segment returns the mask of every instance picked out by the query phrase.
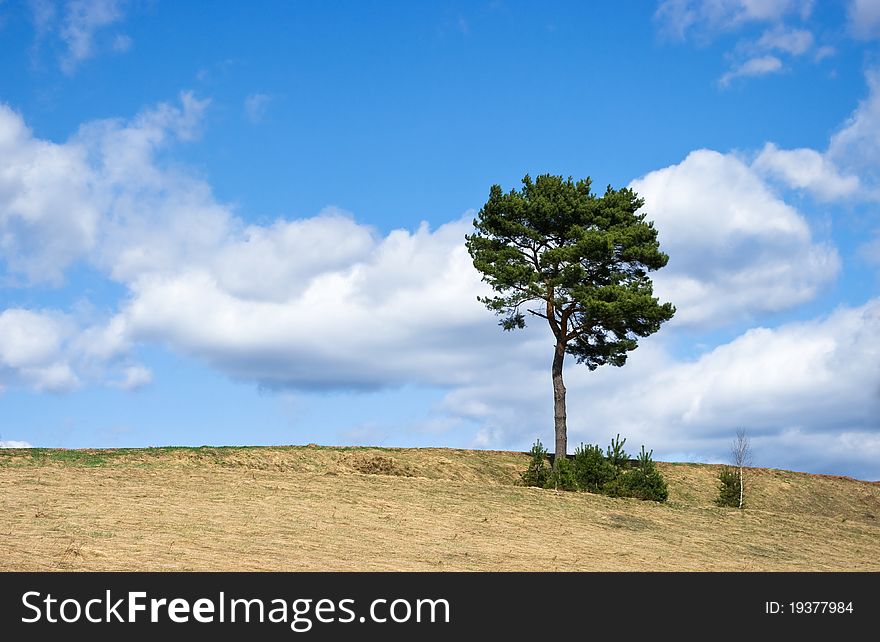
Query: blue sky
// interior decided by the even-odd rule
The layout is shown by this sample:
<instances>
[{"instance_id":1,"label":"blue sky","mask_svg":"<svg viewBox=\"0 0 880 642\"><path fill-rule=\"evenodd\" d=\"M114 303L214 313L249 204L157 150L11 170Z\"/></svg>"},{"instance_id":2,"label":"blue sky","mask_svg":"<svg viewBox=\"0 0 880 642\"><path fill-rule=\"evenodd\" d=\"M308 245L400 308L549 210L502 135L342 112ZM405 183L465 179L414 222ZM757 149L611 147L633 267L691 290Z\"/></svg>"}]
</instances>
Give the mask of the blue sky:
<instances>
[{"instance_id":1,"label":"blue sky","mask_svg":"<svg viewBox=\"0 0 880 642\"><path fill-rule=\"evenodd\" d=\"M606 441L618 432L669 460L723 461L737 427L750 431L757 464L880 479L880 300L877 296L880 239L878 165L880 158L880 3L871 1L743 0L582 3L571 2L261 3L259 9L226 3L92 0L6 2L0 12L0 443L55 447L309 443L526 449L536 437L552 443L551 334L539 325L505 334L475 299L484 289L463 248L463 237L493 183L513 189L525 173L591 176L597 188L630 185L643 195L671 264L655 275L657 293L679 308L675 319L641 345L625 368L588 371L568 362L570 444Z\"/></svg>"}]
</instances>

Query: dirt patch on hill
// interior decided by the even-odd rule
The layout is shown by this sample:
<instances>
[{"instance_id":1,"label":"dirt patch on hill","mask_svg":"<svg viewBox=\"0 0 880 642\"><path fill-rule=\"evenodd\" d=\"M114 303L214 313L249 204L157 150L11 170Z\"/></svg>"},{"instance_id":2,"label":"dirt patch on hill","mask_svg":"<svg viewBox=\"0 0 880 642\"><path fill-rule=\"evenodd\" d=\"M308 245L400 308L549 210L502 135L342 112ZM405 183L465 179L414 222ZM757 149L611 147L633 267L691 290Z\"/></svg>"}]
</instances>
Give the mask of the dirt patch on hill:
<instances>
[{"instance_id":1,"label":"dirt patch on hill","mask_svg":"<svg viewBox=\"0 0 880 642\"><path fill-rule=\"evenodd\" d=\"M396 461L391 457L378 454L370 455L357 455L346 457L344 461L350 467L359 472L364 474L387 475L406 477L411 477L415 475L411 468L405 464Z\"/></svg>"}]
</instances>

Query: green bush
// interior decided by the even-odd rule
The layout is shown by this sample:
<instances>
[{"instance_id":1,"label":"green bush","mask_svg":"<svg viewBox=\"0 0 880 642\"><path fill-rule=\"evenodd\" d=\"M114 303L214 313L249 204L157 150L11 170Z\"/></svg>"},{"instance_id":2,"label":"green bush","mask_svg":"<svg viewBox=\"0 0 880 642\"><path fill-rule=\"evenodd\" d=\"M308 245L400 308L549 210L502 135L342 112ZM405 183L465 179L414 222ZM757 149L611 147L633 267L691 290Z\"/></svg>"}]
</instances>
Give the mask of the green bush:
<instances>
[{"instance_id":1,"label":"green bush","mask_svg":"<svg viewBox=\"0 0 880 642\"><path fill-rule=\"evenodd\" d=\"M715 502L717 506L738 508L740 505L741 490L740 485L740 477L736 469L728 466L723 466L719 473L719 495Z\"/></svg>"},{"instance_id":2,"label":"green bush","mask_svg":"<svg viewBox=\"0 0 880 642\"><path fill-rule=\"evenodd\" d=\"M547 485L550 475L550 470L546 463L546 459L547 451L538 438L530 451L531 459L527 470L521 474L521 478L524 485L543 488Z\"/></svg>"},{"instance_id":3,"label":"green bush","mask_svg":"<svg viewBox=\"0 0 880 642\"><path fill-rule=\"evenodd\" d=\"M643 445L638 459L639 463L637 467L626 470L604 485L602 490L606 494L613 497L626 497L661 502L665 502L668 498L668 488L666 483L652 459L652 451L646 452Z\"/></svg>"},{"instance_id":4,"label":"green bush","mask_svg":"<svg viewBox=\"0 0 880 642\"><path fill-rule=\"evenodd\" d=\"M605 457L598 446L581 444L576 450L573 462L566 458L557 458L552 469L547 466L547 451L538 439L530 451L531 457L528 469L521 476L524 485L563 490L582 490L601 493L614 497L626 497L663 502L669 497L667 485L652 459L653 451L646 451L642 445L637 467L630 467L629 458L623 448L626 440L621 440L619 433L609 446Z\"/></svg>"},{"instance_id":5,"label":"green bush","mask_svg":"<svg viewBox=\"0 0 880 642\"><path fill-rule=\"evenodd\" d=\"M578 485L575 476L573 466L567 457L557 457L555 461L545 488L568 491L574 491L578 489Z\"/></svg>"},{"instance_id":6,"label":"green bush","mask_svg":"<svg viewBox=\"0 0 880 642\"><path fill-rule=\"evenodd\" d=\"M603 455L601 448L597 445L587 445L581 444L576 450L573 465L575 479L580 489L594 493L601 493L603 487L617 476L617 470Z\"/></svg>"}]
</instances>

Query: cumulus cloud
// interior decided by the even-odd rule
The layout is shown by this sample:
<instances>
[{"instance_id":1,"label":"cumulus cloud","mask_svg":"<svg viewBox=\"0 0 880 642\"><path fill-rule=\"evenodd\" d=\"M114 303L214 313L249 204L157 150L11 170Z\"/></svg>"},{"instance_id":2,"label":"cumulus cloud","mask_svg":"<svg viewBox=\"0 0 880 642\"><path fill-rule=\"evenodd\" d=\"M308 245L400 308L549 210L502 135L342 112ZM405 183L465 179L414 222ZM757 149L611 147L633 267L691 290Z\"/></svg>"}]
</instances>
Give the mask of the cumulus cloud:
<instances>
[{"instance_id":1,"label":"cumulus cloud","mask_svg":"<svg viewBox=\"0 0 880 642\"><path fill-rule=\"evenodd\" d=\"M661 245L670 256L669 265L654 276L655 290L663 299L674 302L678 309L674 324L716 324L748 318L756 313L781 310L809 300L839 272L840 261L834 248L813 241L807 222L796 210L773 194L754 171L737 156L706 150L693 151L682 163L652 172L630 184L646 201L645 210L658 228Z\"/></svg>"},{"instance_id":2,"label":"cumulus cloud","mask_svg":"<svg viewBox=\"0 0 880 642\"><path fill-rule=\"evenodd\" d=\"M0 391L6 385L19 385L46 392L63 393L78 389L90 381L107 381L110 385L126 389L135 389L149 384L153 378L150 371L142 365L130 365L128 356L133 346L126 330L116 318L104 322L90 323L74 314L51 309L33 310L18 308L0 309Z\"/></svg>"},{"instance_id":3,"label":"cumulus cloud","mask_svg":"<svg viewBox=\"0 0 880 642\"><path fill-rule=\"evenodd\" d=\"M128 342L158 342L195 357L235 377L255 380L266 386L372 388L411 382L432 385L460 385L484 370L479 346L503 350L504 343L475 297L485 291L462 242L470 227L469 217L432 230L424 224L415 231L395 230L383 237L338 210L328 209L316 217L257 226L226 219L226 229L204 253L182 253L173 261L155 261L129 273L125 281L132 294L113 321ZM658 294L678 306L675 325L726 325L762 312L781 310L808 300L839 271L837 252L812 240L808 224L798 212L775 197L748 166L735 157L705 150L691 154L681 164L652 173L632 184L647 200L646 208L660 231L661 243L674 259L655 276Z\"/></svg>"},{"instance_id":4,"label":"cumulus cloud","mask_svg":"<svg viewBox=\"0 0 880 642\"><path fill-rule=\"evenodd\" d=\"M450 383L469 376L466 365L478 359L467 346L494 332L476 298L483 287L462 242L470 221L455 221L437 229L397 230L382 236L333 207L310 219L280 220L268 225L246 225L226 206L215 202L208 183L177 168L163 168L156 152L175 138L191 139L206 103L184 93L179 107L160 104L128 122L113 120L85 124L68 142L59 144L35 139L18 115L6 109L8 155L0 157L0 174L14 177L26 165L29 174L7 181L0 206L0 231L8 249L7 275L57 282L74 261L87 261L131 292L118 313L104 323L73 327L58 353L73 354L64 365L86 363L94 370L103 361L119 360L140 341L157 341L236 376L271 386L328 387L376 387L409 381ZM141 383L143 376L123 372L123 385ZM62 371L55 369L56 381L42 384L63 388ZM57 241L51 252L38 239L52 239ZM64 224L83 233L57 233ZM19 366L19 380L32 382ZM49 171L64 159L63 171Z\"/></svg>"},{"instance_id":5,"label":"cumulus cloud","mask_svg":"<svg viewBox=\"0 0 880 642\"><path fill-rule=\"evenodd\" d=\"M204 195L205 185L177 172L164 171L154 163L155 152L171 138L192 139L197 133L197 125L207 104L188 93L182 94L180 108L164 104L143 113L128 124L116 120L98 121L84 126L68 141L60 144L35 138L19 114L0 104L0 247L8 276L24 277L28 283L47 282L58 285L67 267L85 257L114 266L120 278L146 263L152 263L182 252L192 252L229 216ZM135 242L135 237L143 236L147 230L164 237L165 243L153 243L153 255ZM176 213L187 208L186 224L192 226L182 231Z\"/></svg>"},{"instance_id":6,"label":"cumulus cloud","mask_svg":"<svg viewBox=\"0 0 880 642\"><path fill-rule=\"evenodd\" d=\"M476 376L479 346L502 345L476 296L485 291L462 242L470 227L469 217L434 229L395 230L383 236L333 207L310 219L282 219L266 225L247 225L213 197L209 184L177 168L162 167L156 153L175 139L192 139L207 103L185 93L179 106L163 105L146 110L131 121L108 120L84 125L67 143L36 140L17 114L5 109L6 136L7 180L0 198L0 229L8 255L7 270L33 280L58 279L75 260L87 261L130 291L117 313L104 323L79 327L68 343L77 360L94 363L119 361L140 342L157 342L194 357L231 375L270 386L319 387L378 387L409 382L452 386ZM632 184L647 200L647 210L659 229L663 246L674 258L656 277L657 293L678 306L675 325L722 325L803 303L838 272L836 252L812 241L809 228L798 212L775 197L749 167L734 156L703 150L690 154L682 163L649 174ZM38 239L54 239L58 238L50 253ZM24 165L32 169L16 179Z\"/></svg>"},{"instance_id":7,"label":"cumulus cloud","mask_svg":"<svg viewBox=\"0 0 880 642\"><path fill-rule=\"evenodd\" d=\"M0 105L0 247L7 270L24 276L31 282L49 281L58 284L65 268L93 247L96 239L100 210L93 193L90 173L87 168L86 150L78 145L58 145L34 138L20 116L4 105Z\"/></svg>"},{"instance_id":8,"label":"cumulus cloud","mask_svg":"<svg viewBox=\"0 0 880 642\"><path fill-rule=\"evenodd\" d=\"M67 318L58 313L33 311L15 308L0 311L0 381L21 382L38 390L61 392L72 390L80 384L64 352L65 343L72 337L74 329Z\"/></svg>"},{"instance_id":9,"label":"cumulus cloud","mask_svg":"<svg viewBox=\"0 0 880 642\"><path fill-rule=\"evenodd\" d=\"M880 71L870 68L866 73L868 95L830 139L828 147L822 151L805 148L784 150L769 142L755 157L751 167L760 175L787 187L805 191L820 201L829 202L844 199L870 201L880 199L880 177L876 169L880 160Z\"/></svg>"},{"instance_id":10,"label":"cumulus cloud","mask_svg":"<svg viewBox=\"0 0 880 642\"><path fill-rule=\"evenodd\" d=\"M0 104L0 277L7 287L41 283L61 285L66 270L78 262L86 262L122 283L146 273L178 266L184 256L199 259L208 248L216 249L218 237L230 233L231 212L215 203L206 184L177 169L168 171L155 160L158 151L175 139L190 140L198 134L199 120L208 103L184 92L178 106L162 104L143 112L130 121L106 120L85 124L68 141L57 143L36 138L18 114ZM132 348L132 341L119 318L95 323L60 311L13 309L0 310L0 381L56 392L72 390L88 379L114 376L118 363ZM131 389L147 382L147 371L134 370L123 371L118 384Z\"/></svg>"},{"instance_id":11,"label":"cumulus cloud","mask_svg":"<svg viewBox=\"0 0 880 642\"><path fill-rule=\"evenodd\" d=\"M255 380L267 386L326 387L378 387L408 382L450 384L470 377L475 363L481 358L472 351L479 340L491 341L495 331L475 297L483 290L462 242L470 221L451 222L433 231L424 225L414 232L398 229L381 238L334 211L309 220L279 223L263 230L251 230L217 249L217 259L172 272L143 275L131 284L132 298L120 314L130 336L139 341L160 341L237 377Z\"/></svg>"},{"instance_id":12,"label":"cumulus cloud","mask_svg":"<svg viewBox=\"0 0 880 642\"><path fill-rule=\"evenodd\" d=\"M774 143L767 143L755 159L751 166L758 172L781 181L790 187L809 191L821 201L829 201L855 196L861 189L861 183L857 175L844 175L826 155L812 149L804 148L789 150L779 149Z\"/></svg>"}]
</instances>

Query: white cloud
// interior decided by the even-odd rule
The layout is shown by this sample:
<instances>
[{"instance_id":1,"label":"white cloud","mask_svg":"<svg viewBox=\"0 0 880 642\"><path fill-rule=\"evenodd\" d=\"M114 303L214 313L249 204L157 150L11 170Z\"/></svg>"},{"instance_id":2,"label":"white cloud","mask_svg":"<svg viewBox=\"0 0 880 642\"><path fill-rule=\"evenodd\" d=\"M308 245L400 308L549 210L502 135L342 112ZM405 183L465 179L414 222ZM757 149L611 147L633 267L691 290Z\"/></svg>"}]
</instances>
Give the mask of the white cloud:
<instances>
[{"instance_id":1,"label":"white cloud","mask_svg":"<svg viewBox=\"0 0 880 642\"><path fill-rule=\"evenodd\" d=\"M676 358L667 347L663 334L643 342L624 368L603 368L591 373L569 360L565 373L568 396L569 442L572 448L580 441L605 443L618 432L629 437L627 445L634 452L642 444L661 449L660 456L678 453L697 453L707 461L726 461L727 446L736 429L742 427L752 435L757 464L815 471L847 469L865 478L880 478L880 464L875 456L880 440L876 419L880 412L880 345L875 339L880 331L880 299L874 299L861 307L839 309L827 317L770 328L756 328L689 361ZM484 427L477 440L485 448L516 443L522 448L539 436L546 442L551 435L546 418L553 413L546 346L541 350L509 356L479 382L456 389L446 397L444 408L447 413L480 422ZM517 378L503 376L504 372L518 372Z\"/></svg>"},{"instance_id":2,"label":"white cloud","mask_svg":"<svg viewBox=\"0 0 880 642\"><path fill-rule=\"evenodd\" d=\"M880 199L880 177L876 169L880 160L880 69L870 69L865 73L869 91L868 96L862 100L852 114L831 138L825 152L806 148L787 150L779 149L775 144L769 143L758 153L751 167L761 175L779 182L788 187L807 191L820 201L827 202L843 199L850 199L874 201Z\"/></svg>"},{"instance_id":3,"label":"white cloud","mask_svg":"<svg viewBox=\"0 0 880 642\"><path fill-rule=\"evenodd\" d=\"M251 225L245 228L238 239L217 248L215 256L210 262L210 269L220 288L239 298L282 302L305 290L313 276L320 273L346 270L368 255L375 243L374 235L368 227L359 225L346 213L335 208L326 208L319 216L309 219L277 221L269 226Z\"/></svg>"},{"instance_id":4,"label":"white cloud","mask_svg":"<svg viewBox=\"0 0 880 642\"><path fill-rule=\"evenodd\" d=\"M41 391L61 393L78 389L91 380L105 381L112 386L130 390L145 386L151 382L153 376L145 366L131 365L128 356L132 349L132 343L119 319L90 324L75 315L54 310L31 310L20 308L0 309L0 393L5 385L18 385Z\"/></svg>"},{"instance_id":5,"label":"white cloud","mask_svg":"<svg viewBox=\"0 0 880 642\"><path fill-rule=\"evenodd\" d=\"M778 73L787 68L786 62L813 52L812 61L817 62L835 53L834 48L827 45L817 46L815 34L804 26L790 24L799 20L803 23L810 17L814 4L812 0L661 0L654 16L661 33L679 40L694 39L699 43L705 44L721 35L742 32L746 34L726 56L732 61L730 69L719 77L718 85L725 89L734 79L762 76ZM760 29L759 35L754 34Z\"/></svg>"},{"instance_id":6,"label":"white cloud","mask_svg":"<svg viewBox=\"0 0 880 642\"><path fill-rule=\"evenodd\" d=\"M796 210L776 197L749 166L736 157L708 150L697 150L677 165L658 170L632 182L631 186L646 199L645 210L658 229L661 246L670 256L669 265L654 274L655 289L662 299L671 301L679 308L672 324L715 324L746 319L757 313L781 310L809 300L839 272L839 259L834 248L813 242L808 224Z\"/></svg>"},{"instance_id":7,"label":"white cloud","mask_svg":"<svg viewBox=\"0 0 880 642\"><path fill-rule=\"evenodd\" d=\"M861 184L857 175L842 175L836 166L824 155L814 150L806 148L791 150L782 150L772 143L767 143L751 165L757 172L779 180L791 187L808 191L822 201L828 201L855 196L861 189Z\"/></svg>"},{"instance_id":8,"label":"white cloud","mask_svg":"<svg viewBox=\"0 0 880 642\"><path fill-rule=\"evenodd\" d=\"M111 385L126 390L136 390L144 387L152 383L153 379L152 373L149 369L142 365L134 365L123 368L121 380L111 381Z\"/></svg>"},{"instance_id":9,"label":"white cloud","mask_svg":"<svg viewBox=\"0 0 880 642\"><path fill-rule=\"evenodd\" d=\"M408 382L450 384L469 377L478 358L473 346L496 335L496 330L475 296L483 290L462 242L470 221L451 222L433 231L423 224L416 232L397 230L377 239L366 229L335 213L301 221L280 223L257 232L258 246L252 247L255 229L217 249L217 260L161 274L142 275L131 285L133 296L120 314L131 337L141 341L159 341L237 377L251 379L270 386L325 387L374 387ZM317 245L290 262L282 250L287 243L306 250L312 239ZM289 235L291 230L305 232L300 239ZM259 259L262 272L250 269ZM261 254L260 245L273 249Z\"/></svg>"},{"instance_id":10,"label":"white cloud","mask_svg":"<svg viewBox=\"0 0 880 642\"><path fill-rule=\"evenodd\" d=\"M0 440L0 448L32 448L33 446L29 443L25 441L5 440Z\"/></svg>"},{"instance_id":11,"label":"white cloud","mask_svg":"<svg viewBox=\"0 0 880 642\"><path fill-rule=\"evenodd\" d=\"M246 226L228 207L216 202L207 183L178 169L162 168L155 153L172 138L191 138L206 104L184 93L179 107L160 105L127 122L113 120L87 124L66 144L36 140L16 114L6 111L8 159L28 154L29 162L9 166L12 173L27 163L43 183L33 188L26 179L10 182L0 203L26 203L34 243L24 243L20 233L23 207L0 206L2 237L16 259L7 268L35 279L48 275L57 279L74 260L87 260L131 292L114 318L102 323L80 324L68 343L69 363L88 365L91 371L124 358L139 342L159 342L237 377L277 386L320 387L375 387L410 382L453 386L474 376L478 345L505 345L476 297L484 289L462 242L470 219L451 222L437 229L396 230L383 237L332 207L313 218ZM669 266L656 274L657 292L679 308L674 324L727 324L767 310L780 310L810 299L838 270L836 252L812 241L808 226L795 210L776 198L749 167L735 157L704 150L690 154L681 164L651 173L634 183L672 258ZM60 235L55 250L44 253L39 241L65 224L89 233ZM68 159L64 171L48 171L59 158ZM74 216L69 204L81 202ZM47 204L45 194L59 194Z\"/></svg>"},{"instance_id":12,"label":"white cloud","mask_svg":"<svg viewBox=\"0 0 880 642\"><path fill-rule=\"evenodd\" d=\"M779 25L769 30L765 31L754 44L756 49L767 51L780 51L795 56L801 56L812 48L814 41L813 33L804 29L798 29Z\"/></svg>"},{"instance_id":13,"label":"white cloud","mask_svg":"<svg viewBox=\"0 0 880 642\"><path fill-rule=\"evenodd\" d=\"M781 72L783 68L782 62L778 57L771 55L766 55L747 59L743 62L736 65L729 71L724 74L720 77L718 82L720 87L727 87L734 79L742 77L752 77Z\"/></svg>"},{"instance_id":14,"label":"white cloud","mask_svg":"<svg viewBox=\"0 0 880 642\"><path fill-rule=\"evenodd\" d=\"M661 0L655 14L655 20L660 24L662 31L673 37L682 39L693 33L703 37L710 37L715 34L733 30L749 23L775 23L792 14L805 18L811 15L813 0Z\"/></svg>"},{"instance_id":15,"label":"white cloud","mask_svg":"<svg viewBox=\"0 0 880 642\"><path fill-rule=\"evenodd\" d=\"M62 50L58 59L60 69L67 74L73 74L82 62L97 55L103 49L110 50L121 53L129 50L133 42L130 36L118 32L112 37L103 38L103 33L108 27L123 21L125 0L66 0L60 3L53 0L28 0L35 31L35 40L31 52L32 56L37 55L42 45L50 38L57 39L58 47Z\"/></svg>"},{"instance_id":16,"label":"white cloud","mask_svg":"<svg viewBox=\"0 0 880 642\"><path fill-rule=\"evenodd\" d=\"M869 92L868 97L862 100L854 112L847 120L839 131L832 136L827 152L828 157L839 166L849 169L868 173L873 179L877 179L876 167L880 161L880 68L867 70L866 76Z\"/></svg>"},{"instance_id":17,"label":"white cloud","mask_svg":"<svg viewBox=\"0 0 880 642\"><path fill-rule=\"evenodd\" d=\"M836 55L837 51L833 46L824 45L818 48L814 56L814 61L817 62Z\"/></svg>"},{"instance_id":18,"label":"white cloud","mask_svg":"<svg viewBox=\"0 0 880 642\"><path fill-rule=\"evenodd\" d=\"M62 314L47 312L35 312L28 310L13 308L0 311L0 381L8 380L25 383L39 390L54 392L64 392L78 387L79 381L64 354L64 346L73 334L73 327Z\"/></svg>"},{"instance_id":19,"label":"white cloud","mask_svg":"<svg viewBox=\"0 0 880 642\"><path fill-rule=\"evenodd\" d=\"M431 230L423 224L417 231L395 230L383 238L334 209L313 218L246 227L232 223L216 245L202 254L180 255L176 261L143 266L127 279L132 295L115 320L129 342L160 342L238 378L251 379L268 386L321 387L377 387L402 384L460 385L484 370L478 345L489 351L510 349L476 298L484 289L462 242L470 227L469 217ZM807 301L839 271L836 251L813 241L804 217L773 195L743 161L714 152L694 152L679 165L654 172L634 183L634 188L647 199L647 211L660 230L661 242L672 257L669 266L655 274L658 295L677 304L676 325L725 325L767 310L776 311Z\"/></svg>"},{"instance_id":20,"label":"white cloud","mask_svg":"<svg viewBox=\"0 0 880 642\"><path fill-rule=\"evenodd\" d=\"M244 109L246 117L253 123L258 123L262 121L266 114L271 98L270 96L264 93L255 93L248 96L244 102Z\"/></svg>"},{"instance_id":21,"label":"white cloud","mask_svg":"<svg viewBox=\"0 0 880 642\"><path fill-rule=\"evenodd\" d=\"M851 33L858 39L867 40L880 36L880 4L875 0L850 0L847 10L848 20Z\"/></svg>"},{"instance_id":22,"label":"white cloud","mask_svg":"<svg viewBox=\"0 0 880 642\"><path fill-rule=\"evenodd\" d=\"M94 41L95 35L98 31L119 21L124 17L119 0L69 0L66 5L63 19L59 32L59 36L66 46L66 52L61 59L61 69L67 73L72 73L81 62L95 55L95 46ZM114 47L119 42L118 37L114 42Z\"/></svg>"},{"instance_id":23,"label":"white cloud","mask_svg":"<svg viewBox=\"0 0 880 642\"><path fill-rule=\"evenodd\" d=\"M738 43L733 54L729 56L735 61L729 70L719 78L718 84L723 88L729 86L730 82L735 78L760 76L783 71L785 66L780 56L792 58L802 56L813 49L815 39L811 31L779 24L763 32L760 37L754 40L743 40ZM827 51L821 55L828 55ZM820 59L817 53L816 60Z\"/></svg>"},{"instance_id":24,"label":"white cloud","mask_svg":"<svg viewBox=\"0 0 880 642\"><path fill-rule=\"evenodd\" d=\"M145 264L169 259L169 255L192 252L229 219L227 210L215 206L205 185L179 172L164 171L154 163L155 152L171 138L193 139L206 103L185 92L179 108L164 104L143 113L128 124L113 120L93 122L83 127L70 141L60 144L35 138L20 116L4 105L0 105L0 247L8 276L21 276L31 283L44 282L59 284L66 268L84 258L112 264L120 279ZM134 239L150 231L162 238L153 243L151 254ZM185 223L176 215L186 209Z\"/></svg>"},{"instance_id":25,"label":"white cloud","mask_svg":"<svg viewBox=\"0 0 880 642\"><path fill-rule=\"evenodd\" d=\"M100 213L92 191L85 150L77 145L58 145L34 138L19 115L4 105L0 105L0 249L8 270L23 275L32 282L44 281L59 282L65 268L77 258L88 252L95 244Z\"/></svg>"}]
</instances>

